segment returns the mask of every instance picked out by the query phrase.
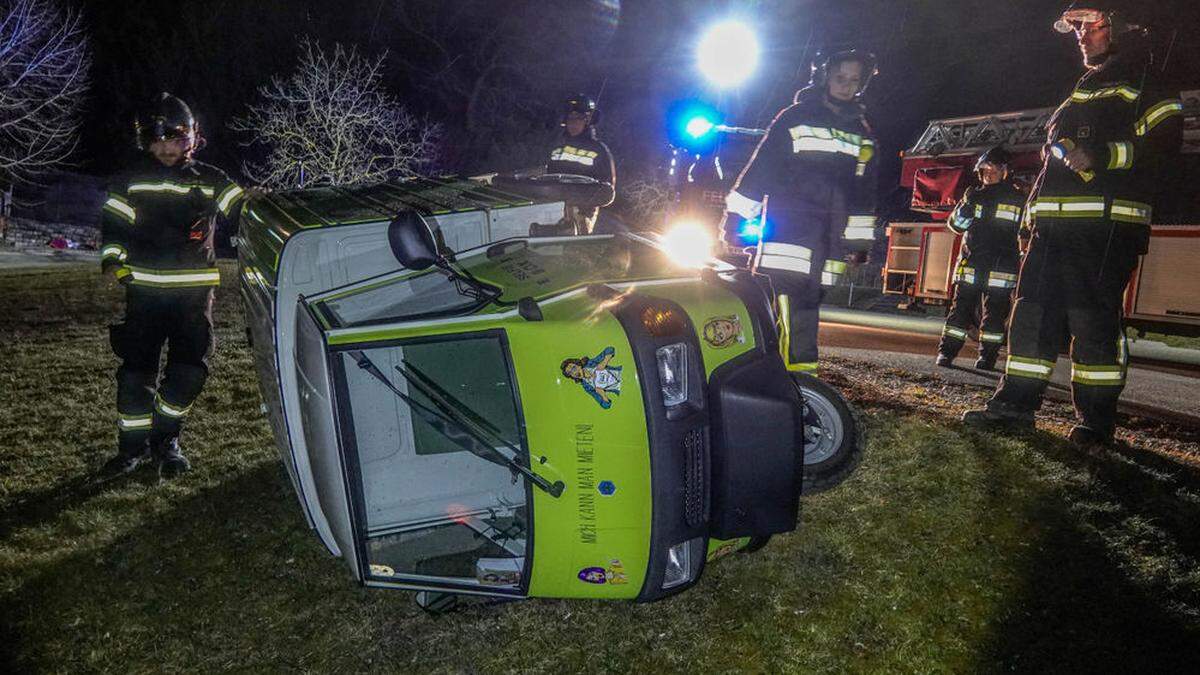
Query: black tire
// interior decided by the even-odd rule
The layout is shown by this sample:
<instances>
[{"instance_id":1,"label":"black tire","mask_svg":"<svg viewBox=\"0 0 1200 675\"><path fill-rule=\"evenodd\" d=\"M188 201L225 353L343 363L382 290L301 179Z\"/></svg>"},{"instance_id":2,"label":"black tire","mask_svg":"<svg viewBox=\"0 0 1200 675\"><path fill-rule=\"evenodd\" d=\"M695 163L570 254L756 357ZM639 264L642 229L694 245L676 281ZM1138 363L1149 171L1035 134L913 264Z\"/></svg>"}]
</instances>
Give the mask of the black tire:
<instances>
[{"instance_id":1,"label":"black tire","mask_svg":"<svg viewBox=\"0 0 1200 675\"><path fill-rule=\"evenodd\" d=\"M531 199L542 200L563 201L580 207L605 206L612 202L615 193L612 184L598 181L590 177L571 174L545 174L540 176L525 178L499 175L493 178L492 185L501 190L518 193Z\"/></svg>"},{"instance_id":2,"label":"black tire","mask_svg":"<svg viewBox=\"0 0 1200 675\"><path fill-rule=\"evenodd\" d=\"M862 462L864 441L862 427L854 410L836 390L813 376L800 373L791 374L805 402L805 459L802 495L816 494L833 488L845 481Z\"/></svg>"}]
</instances>

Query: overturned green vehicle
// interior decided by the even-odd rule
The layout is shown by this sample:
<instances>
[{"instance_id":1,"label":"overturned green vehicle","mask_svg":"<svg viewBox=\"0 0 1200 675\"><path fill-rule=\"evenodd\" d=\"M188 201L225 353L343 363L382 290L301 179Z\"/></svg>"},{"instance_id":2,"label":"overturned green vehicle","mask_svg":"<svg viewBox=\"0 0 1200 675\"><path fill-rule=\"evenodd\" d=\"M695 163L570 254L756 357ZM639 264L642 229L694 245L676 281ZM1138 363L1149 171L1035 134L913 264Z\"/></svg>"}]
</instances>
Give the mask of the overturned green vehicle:
<instances>
[{"instance_id":1,"label":"overturned green vehicle","mask_svg":"<svg viewBox=\"0 0 1200 675\"><path fill-rule=\"evenodd\" d=\"M322 189L259 196L244 211L238 236L242 294L263 397L286 466L309 522L331 552L346 559L355 578L369 586L415 589L428 604L457 595L657 600L695 585L707 562L734 550L753 550L797 525L809 409L780 359L769 297L750 273L713 259L682 265L661 236L649 233L547 238L526 237L529 227L561 217L563 203L529 198L461 180L419 180L346 190ZM856 431L840 429L852 452L838 458L842 478L857 460Z\"/></svg>"}]
</instances>

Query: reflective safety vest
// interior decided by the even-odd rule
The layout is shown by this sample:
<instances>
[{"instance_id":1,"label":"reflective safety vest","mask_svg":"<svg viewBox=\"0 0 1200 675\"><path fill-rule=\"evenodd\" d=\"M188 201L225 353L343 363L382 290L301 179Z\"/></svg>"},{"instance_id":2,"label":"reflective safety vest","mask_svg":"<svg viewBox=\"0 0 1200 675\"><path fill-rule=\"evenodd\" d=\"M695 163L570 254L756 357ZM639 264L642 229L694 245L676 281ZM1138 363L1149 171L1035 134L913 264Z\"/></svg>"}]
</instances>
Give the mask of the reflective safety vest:
<instances>
[{"instance_id":1,"label":"reflective safety vest","mask_svg":"<svg viewBox=\"0 0 1200 675\"><path fill-rule=\"evenodd\" d=\"M156 289L195 288L219 285L219 274L215 264L214 237L217 226L231 221L240 208L245 195L243 189L214 167L194 161L168 168L147 155L132 170L113 179L102 207L102 243L100 248L102 269L114 268L118 279L124 284Z\"/></svg>"}]
</instances>

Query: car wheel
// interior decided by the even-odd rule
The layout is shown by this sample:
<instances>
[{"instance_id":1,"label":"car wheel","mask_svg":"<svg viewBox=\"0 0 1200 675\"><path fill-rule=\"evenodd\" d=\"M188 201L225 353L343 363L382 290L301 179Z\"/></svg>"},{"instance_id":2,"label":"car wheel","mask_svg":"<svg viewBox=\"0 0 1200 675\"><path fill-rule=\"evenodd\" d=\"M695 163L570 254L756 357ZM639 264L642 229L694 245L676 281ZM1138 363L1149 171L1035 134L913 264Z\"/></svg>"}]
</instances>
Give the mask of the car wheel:
<instances>
[{"instance_id":1,"label":"car wheel","mask_svg":"<svg viewBox=\"0 0 1200 675\"><path fill-rule=\"evenodd\" d=\"M820 380L808 374L792 373L792 377L802 396L804 419L804 476L801 495L815 494L828 490L844 482L858 466L863 457L863 433L856 414L840 393Z\"/></svg>"}]
</instances>

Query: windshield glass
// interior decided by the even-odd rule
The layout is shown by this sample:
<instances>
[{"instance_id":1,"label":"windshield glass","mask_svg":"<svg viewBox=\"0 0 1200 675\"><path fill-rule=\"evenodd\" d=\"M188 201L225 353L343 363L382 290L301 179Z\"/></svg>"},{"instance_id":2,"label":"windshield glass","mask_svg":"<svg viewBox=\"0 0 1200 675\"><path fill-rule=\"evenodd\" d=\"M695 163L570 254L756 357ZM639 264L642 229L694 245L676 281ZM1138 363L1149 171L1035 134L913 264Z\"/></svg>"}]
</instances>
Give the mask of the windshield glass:
<instances>
[{"instance_id":1,"label":"windshield glass","mask_svg":"<svg viewBox=\"0 0 1200 675\"><path fill-rule=\"evenodd\" d=\"M460 407L488 426L499 440L486 449L504 459L528 463L528 453L522 434L506 348L499 332L411 342L339 353L348 396L348 410L357 460L366 518L366 547L371 578L400 581L409 576L432 577L448 583L518 589L525 561L525 542L529 526L525 482L515 479L512 470L465 448L457 426L428 411L439 411L439 396L401 375L399 369L416 369ZM362 366L369 361L373 372Z\"/></svg>"},{"instance_id":2,"label":"windshield glass","mask_svg":"<svg viewBox=\"0 0 1200 675\"><path fill-rule=\"evenodd\" d=\"M461 282L456 282L445 270L435 269L429 272L392 279L342 293L320 301L323 311L331 316L339 326L369 325L398 319L438 314L456 314L470 310L483 303L476 296L463 294Z\"/></svg>"}]
</instances>

